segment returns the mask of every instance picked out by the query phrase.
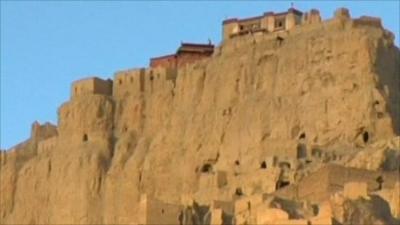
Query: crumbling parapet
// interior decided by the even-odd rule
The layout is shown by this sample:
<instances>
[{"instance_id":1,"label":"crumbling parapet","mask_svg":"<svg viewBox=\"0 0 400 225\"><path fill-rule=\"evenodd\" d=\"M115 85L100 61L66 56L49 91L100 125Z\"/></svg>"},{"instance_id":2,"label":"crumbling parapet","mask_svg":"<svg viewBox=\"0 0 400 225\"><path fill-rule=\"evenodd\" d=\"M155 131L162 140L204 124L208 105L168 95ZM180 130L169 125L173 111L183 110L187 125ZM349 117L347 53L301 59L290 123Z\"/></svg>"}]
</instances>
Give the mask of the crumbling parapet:
<instances>
[{"instance_id":1,"label":"crumbling parapet","mask_svg":"<svg viewBox=\"0 0 400 225\"><path fill-rule=\"evenodd\" d=\"M58 110L58 133L62 140L67 140L73 143L106 143L105 146L108 146L112 135L114 126L113 122L114 102L110 97L98 94L92 95L83 95L86 97L78 97L61 105Z\"/></svg>"},{"instance_id":2,"label":"crumbling parapet","mask_svg":"<svg viewBox=\"0 0 400 225\"><path fill-rule=\"evenodd\" d=\"M320 12L316 9L312 9L308 12L304 13L303 17L302 18L302 24L313 24L320 23L322 20L320 14Z\"/></svg>"},{"instance_id":3,"label":"crumbling parapet","mask_svg":"<svg viewBox=\"0 0 400 225\"><path fill-rule=\"evenodd\" d=\"M141 68L123 71L117 72L114 77L113 88L113 98L119 99L124 96L133 95L139 95L144 92L151 92L169 85L173 88L175 84L175 82L177 75L177 68L172 68L160 66L155 67L145 68Z\"/></svg>"},{"instance_id":4,"label":"crumbling parapet","mask_svg":"<svg viewBox=\"0 0 400 225\"><path fill-rule=\"evenodd\" d=\"M173 68L159 67L155 67L157 68L147 68L144 72L144 91L148 93L150 92L150 93L156 90L162 89L164 87L169 85L172 89L175 85L175 83L177 75L177 69Z\"/></svg>"},{"instance_id":5,"label":"crumbling parapet","mask_svg":"<svg viewBox=\"0 0 400 225\"><path fill-rule=\"evenodd\" d=\"M48 152L56 147L57 141L57 136L56 136L40 141L38 144L38 153L41 154Z\"/></svg>"},{"instance_id":6,"label":"crumbling parapet","mask_svg":"<svg viewBox=\"0 0 400 225\"><path fill-rule=\"evenodd\" d=\"M128 95L132 95L139 94L144 91L145 73L145 69L143 68L137 68L139 69L134 69L130 70L122 71L115 73L114 77L113 88L112 87L113 93L113 97L118 98Z\"/></svg>"},{"instance_id":7,"label":"crumbling parapet","mask_svg":"<svg viewBox=\"0 0 400 225\"><path fill-rule=\"evenodd\" d=\"M381 19L377 17L366 16L362 16L359 18L353 19L352 23L354 27L365 26L371 26L379 28L382 28L382 24Z\"/></svg>"},{"instance_id":8,"label":"crumbling parapet","mask_svg":"<svg viewBox=\"0 0 400 225\"><path fill-rule=\"evenodd\" d=\"M31 139L35 141L40 141L57 135L58 133L57 126L54 125L48 122L47 122L42 125L38 122L36 121L32 124L31 133Z\"/></svg>"},{"instance_id":9,"label":"crumbling parapet","mask_svg":"<svg viewBox=\"0 0 400 225\"><path fill-rule=\"evenodd\" d=\"M106 95L111 96L112 94L112 80L108 79L109 80L104 80L97 77L88 77L90 78L86 78L73 82L71 89L71 97L72 99L78 97L89 95L93 95L97 94L102 95Z\"/></svg>"},{"instance_id":10,"label":"crumbling parapet","mask_svg":"<svg viewBox=\"0 0 400 225\"><path fill-rule=\"evenodd\" d=\"M275 28L275 20L274 13L272 12L268 12L264 13L264 16L261 21L261 26L266 28L268 32L273 32Z\"/></svg>"},{"instance_id":11,"label":"crumbling parapet","mask_svg":"<svg viewBox=\"0 0 400 225\"><path fill-rule=\"evenodd\" d=\"M298 13L300 12L294 9L295 8L290 8L287 13L285 19L285 28L286 30L290 30L296 26L297 25L301 24L302 13Z\"/></svg>"},{"instance_id":12,"label":"crumbling parapet","mask_svg":"<svg viewBox=\"0 0 400 225\"><path fill-rule=\"evenodd\" d=\"M229 39L231 35L239 32L239 24L238 19L234 18L236 19L230 19L223 21L223 29L222 33L223 37L224 40Z\"/></svg>"},{"instance_id":13,"label":"crumbling parapet","mask_svg":"<svg viewBox=\"0 0 400 225\"><path fill-rule=\"evenodd\" d=\"M351 18L349 10L346 8L339 8L335 11L334 15L334 19L341 20L350 20Z\"/></svg>"}]
</instances>

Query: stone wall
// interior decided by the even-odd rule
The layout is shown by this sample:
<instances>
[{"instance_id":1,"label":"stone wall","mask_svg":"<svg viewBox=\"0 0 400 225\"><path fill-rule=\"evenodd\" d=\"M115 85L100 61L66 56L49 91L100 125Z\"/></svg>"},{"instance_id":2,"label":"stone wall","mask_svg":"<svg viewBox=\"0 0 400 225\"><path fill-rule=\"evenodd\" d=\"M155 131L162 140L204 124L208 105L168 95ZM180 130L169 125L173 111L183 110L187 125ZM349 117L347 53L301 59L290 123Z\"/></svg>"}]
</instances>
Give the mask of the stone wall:
<instances>
[{"instance_id":1,"label":"stone wall","mask_svg":"<svg viewBox=\"0 0 400 225\"><path fill-rule=\"evenodd\" d=\"M140 202L139 224L147 224L151 225L154 224L163 225L180 224L180 217L183 207L179 205L165 203L161 201L151 198L146 195L142 195Z\"/></svg>"},{"instance_id":2,"label":"stone wall","mask_svg":"<svg viewBox=\"0 0 400 225\"><path fill-rule=\"evenodd\" d=\"M91 95L84 98L75 98L72 100L63 104L58 111L58 119L59 117L58 126L59 136L67 140L71 140L72 143L80 144L88 142L96 143L96 141L109 143L113 128L113 120L114 104L109 96L97 95Z\"/></svg>"},{"instance_id":3,"label":"stone wall","mask_svg":"<svg viewBox=\"0 0 400 225\"><path fill-rule=\"evenodd\" d=\"M52 137L39 142L38 145L38 154L43 154L47 153L56 147L57 141L57 135L56 137Z\"/></svg>"},{"instance_id":4,"label":"stone wall","mask_svg":"<svg viewBox=\"0 0 400 225\"><path fill-rule=\"evenodd\" d=\"M143 68L138 68L140 69L135 69L117 72L114 77L113 90L113 97L117 99L119 99L126 95L137 95L141 94L144 90L145 73L145 69Z\"/></svg>"},{"instance_id":5,"label":"stone wall","mask_svg":"<svg viewBox=\"0 0 400 225\"><path fill-rule=\"evenodd\" d=\"M40 141L57 135L58 131L57 130L57 126L54 125L48 122L45 123L41 125L40 123L36 121L32 124L31 133L31 139L35 141Z\"/></svg>"},{"instance_id":6,"label":"stone wall","mask_svg":"<svg viewBox=\"0 0 400 225\"><path fill-rule=\"evenodd\" d=\"M319 202L328 199L331 194L342 190L347 182L356 182L366 183L368 192L372 192L379 189L379 182L378 184L377 179L380 175L384 180L383 184L388 188L392 188L395 184L396 180L394 173L390 173L343 167L338 165L330 164L309 175L300 181L297 190L298 198L305 199L315 202Z\"/></svg>"},{"instance_id":7,"label":"stone wall","mask_svg":"<svg viewBox=\"0 0 400 225\"><path fill-rule=\"evenodd\" d=\"M144 87L145 92L150 93L154 92L156 90L160 90L165 86L174 86L177 75L177 70L174 68L170 68L159 67L155 68L149 68L145 70L144 81Z\"/></svg>"},{"instance_id":8,"label":"stone wall","mask_svg":"<svg viewBox=\"0 0 400 225\"><path fill-rule=\"evenodd\" d=\"M318 10L314 9L310 10L310 11L305 13L302 18L302 24L312 24L319 23L321 22L321 18L320 13Z\"/></svg>"},{"instance_id":9,"label":"stone wall","mask_svg":"<svg viewBox=\"0 0 400 225\"><path fill-rule=\"evenodd\" d=\"M107 95L112 95L112 80L103 80L99 78L95 77L89 77L91 78L87 78L76 81L72 84L71 91L71 98L73 98L83 96L96 94Z\"/></svg>"}]
</instances>

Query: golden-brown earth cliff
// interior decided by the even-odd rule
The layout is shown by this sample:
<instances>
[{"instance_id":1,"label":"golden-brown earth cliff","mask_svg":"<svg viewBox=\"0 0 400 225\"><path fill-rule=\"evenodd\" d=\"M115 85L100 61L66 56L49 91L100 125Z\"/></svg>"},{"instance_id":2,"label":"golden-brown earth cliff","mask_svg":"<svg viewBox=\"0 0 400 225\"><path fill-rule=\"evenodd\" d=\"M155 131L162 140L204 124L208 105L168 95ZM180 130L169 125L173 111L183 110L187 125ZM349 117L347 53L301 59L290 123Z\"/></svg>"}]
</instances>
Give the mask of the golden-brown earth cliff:
<instances>
[{"instance_id":1,"label":"golden-brown earth cliff","mask_svg":"<svg viewBox=\"0 0 400 225\"><path fill-rule=\"evenodd\" d=\"M393 35L381 27L347 20L334 20L295 28L284 35L284 42L278 43L274 35L248 35L225 41L211 58L180 69L175 80L156 79L147 83L144 91L120 96L89 95L73 98L59 108L59 118L57 130L50 125L42 126L34 125L31 139L9 151L1 153L0 222L4 224L122 224L139 223L140 212L139 208L140 196L145 194L164 202L179 204L195 199L198 203L206 205L217 199L229 201L238 189L245 195L274 192L281 173L278 168L260 170L260 164L269 157L296 157L299 144L306 146L308 154L315 149L343 156L341 165L374 171L398 171L400 124L400 100L399 49L393 44ZM206 167L225 172L224 184L204 184L203 173ZM360 202L340 203L349 209L339 222L368 220L355 219L350 215ZM390 193L386 194L393 216L399 216L400 204ZM291 182L295 183L307 176L308 172L293 171ZM38 150L38 142L46 140L49 145ZM322 166L314 163L314 171Z\"/></svg>"}]
</instances>

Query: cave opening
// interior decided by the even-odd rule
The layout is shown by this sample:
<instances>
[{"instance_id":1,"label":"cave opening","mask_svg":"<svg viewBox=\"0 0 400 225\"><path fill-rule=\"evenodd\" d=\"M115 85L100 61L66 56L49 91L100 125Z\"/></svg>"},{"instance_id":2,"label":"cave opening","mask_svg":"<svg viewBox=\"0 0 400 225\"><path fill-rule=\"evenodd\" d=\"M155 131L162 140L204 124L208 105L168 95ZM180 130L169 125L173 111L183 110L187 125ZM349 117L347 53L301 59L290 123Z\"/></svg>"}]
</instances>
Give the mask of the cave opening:
<instances>
[{"instance_id":1,"label":"cave opening","mask_svg":"<svg viewBox=\"0 0 400 225\"><path fill-rule=\"evenodd\" d=\"M204 173L208 173L212 172L212 165L208 163L207 163L203 165L201 169L201 172Z\"/></svg>"},{"instance_id":2,"label":"cave opening","mask_svg":"<svg viewBox=\"0 0 400 225\"><path fill-rule=\"evenodd\" d=\"M291 184L289 183L291 182L287 181L278 180L276 184L276 190L280 189L289 185Z\"/></svg>"},{"instance_id":3,"label":"cave opening","mask_svg":"<svg viewBox=\"0 0 400 225\"><path fill-rule=\"evenodd\" d=\"M235 195L240 196L244 195L243 194L242 188L238 187L237 189L236 187L235 194Z\"/></svg>"},{"instance_id":4,"label":"cave opening","mask_svg":"<svg viewBox=\"0 0 400 225\"><path fill-rule=\"evenodd\" d=\"M367 143L369 140L369 134L366 130L365 133L364 131L362 136L364 143Z\"/></svg>"},{"instance_id":5,"label":"cave opening","mask_svg":"<svg viewBox=\"0 0 400 225\"><path fill-rule=\"evenodd\" d=\"M305 144L298 144L297 147L297 159L299 159L306 158L307 156L307 149Z\"/></svg>"},{"instance_id":6,"label":"cave opening","mask_svg":"<svg viewBox=\"0 0 400 225\"><path fill-rule=\"evenodd\" d=\"M267 169L267 164L264 160L260 165L260 168L263 169Z\"/></svg>"}]
</instances>

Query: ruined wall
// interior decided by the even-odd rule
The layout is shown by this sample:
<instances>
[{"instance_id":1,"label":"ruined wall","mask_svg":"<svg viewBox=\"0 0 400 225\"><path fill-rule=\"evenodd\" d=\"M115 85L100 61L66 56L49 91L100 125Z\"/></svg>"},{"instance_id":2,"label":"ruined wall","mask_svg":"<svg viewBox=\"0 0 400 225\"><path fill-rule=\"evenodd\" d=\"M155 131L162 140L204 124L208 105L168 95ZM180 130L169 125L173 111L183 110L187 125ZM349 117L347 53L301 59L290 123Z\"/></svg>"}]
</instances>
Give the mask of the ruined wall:
<instances>
[{"instance_id":1,"label":"ruined wall","mask_svg":"<svg viewBox=\"0 0 400 225\"><path fill-rule=\"evenodd\" d=\"M50 151L56 147L57 141L57 137L52 137L45 140L39 142L38 145L38 154L48 154L49 152Z\"/></svg>"},{"instance_id":2,"label":"ruined wall","mask_svg":"<svg viewBox=\"0 0 400 225\"><path fill-rule=\"evenodd\" d=\"M223 40L226 40L230 38L231 34L236 33L239 31L239 23L236 21L232 21L234 22L228 22L230 23L223 24L223 28L222 32Z\"/></svg>"},{"instance_id":3,"label":"ruined wall","mask_svg":"<svg viewBox=\"0 0 400 225\"><path fill-rule=\"evenodd\" d=\"M94 141L105 142L109 142L113 131L113 120L114 104L109 96L96 95L84 98L76 98L73 100L65 103L58 109L58 127L59 135L62 140L71 140L72 142L77 144Z\"/></svg>"},{"instance_id":4,"label":"ruined wall","mask_svg":"<svg viewBox=\"0 0 400 225\"><path fill-rule=\"evenodd\" d=\"M301 180L298 186L293 190L297 193L293 194L301 199L306 199L312 202L319 202L326 201L334 192L342 191L346 183L351 182L362 182L366 184L369 193L379 190L379 185L377 181L377 177L381 176L387 189L388 188L393 188L398 178L393 177L395 173L374 171L354 168L347 168L342 166L331 164L324 167Z\"/></svg>"},{"instance_id":5,"label":"ruined wall","mask_svg":"<svg viewBox=\"0 0 400 225\"><path fill-rule=\"evenodd\" d=\"M161 90L166 86L172 85L172 89L174 87L178 71L174 68L170 68L158 67L156 68L149 68L145 70L144 81L144 88L145 92L149 93L156 92L160 89Z\"/></svg>"},{"instance_id":6,"label":"ruined wall","mask_svg":"<svg viewBox=\"0 0 400 225\"><path fill-rule=\"evenodd\" d=\"M46 139L54 136L57 135L57 128L56 126L52 124L47 122L42 125L36 121L32 124L31 133L31 139L38 141Z\"/></svg>"},{"instance_id":7,"label":"ruined wall","mask_svg":"<svg viewBox=\"0 0 400 225\"><path fill-rule=\"evenodd\" d=\"M302 20L302 16L296 14L292 12L290 12L286 15L285 22L285 28L286 30L290 30L297 25L299 25L300 24Z\"/></svg>"},{"instance_id":8,"label":"ruined wall","mask_svg":"<svg viewBox=\"0 0 400 225\"><path fill-rule=\"evenodd\" d=\"M125 95L137 95L141 94L144 90L145 70L144 68L139 68L141 69L136 69L124 71L117 72L114 77L113 90L113 97L117 99L121 98Z\"/></svg>"},{"instance_id":9,"label":"ruined wall","mask_svg":"<svg viewBox=\"0 0 400 225\"><path fill-rule=\"evenodd\" d=\"M103 80L99 78L93 77L76 81L72 84L71 91L71 98L79 97L82 96L95 94L110 95L112 94L112 80Z\"/></svg>"},{"instance_id":10,"label":"ruined wall","mask_svg":"<svg viewBox=\"0 0 400 225\"><path fill-rule=\"evenodd\" d=\"M140 206L140 215L139 224L158 224L163 225L180 224L180 218L183 207L179 205L170 204L166 203L153 199L149 198L146 195L141 197Z\"/></svg>"},{"instance_id":11,"label":"ruined wall","mask_svg":"<svg viewBox=\"0 0 400 225\"><path fill-rule=\"evenodd\" d=\"M303 17L302 18L302 24L310 24L317 23L321 22L321 17L319 11L315 9L313 9L308 12L304 13Z\"/></svg>"}]
</instances>

